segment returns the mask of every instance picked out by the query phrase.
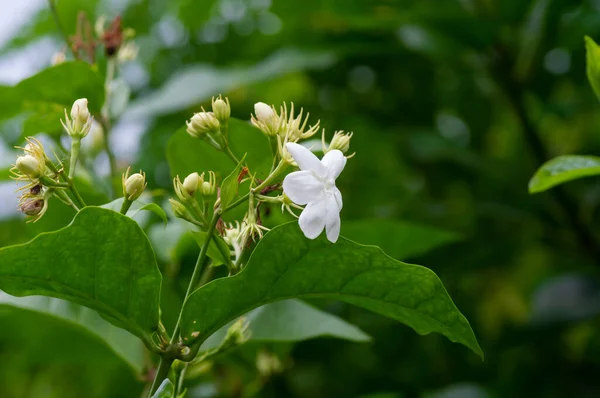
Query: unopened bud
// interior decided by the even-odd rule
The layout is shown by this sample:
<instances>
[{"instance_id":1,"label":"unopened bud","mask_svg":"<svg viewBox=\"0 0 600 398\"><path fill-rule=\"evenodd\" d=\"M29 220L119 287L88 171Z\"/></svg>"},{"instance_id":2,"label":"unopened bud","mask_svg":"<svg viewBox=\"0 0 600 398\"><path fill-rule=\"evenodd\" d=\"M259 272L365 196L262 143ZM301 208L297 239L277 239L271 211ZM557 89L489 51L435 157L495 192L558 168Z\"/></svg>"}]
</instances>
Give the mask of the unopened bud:
<instances>
[{"instance_id":1,"label":"unopened bud","mask_svg":"<svg viewBox=\"0 0 600 398\"><path fill-rule=\"evenodd\" d=\"M22 173L26 175L31 178L35 178L39 177L42 173L42 164L32 155L27 154L22 156L17 157L16 164L17 169Z\"/></svg>"},{"instance_id":2,"label":"unopened bud","mask_svg":"<svg viewBox=\"0 0 600 398\"><path fill-rule=\"evenodd\" d=\"M93 119L88 109L88 101L84 97L75 101L72 106L69 119L65 109L65 121L61 121L66 131L73 139L77 138L80 139L86 136L90 131Z\"/></svg>"},{"instance_id":3,"label":"unopened bud","mask_svg":"<svg viewBox=\"0 0 600 398\"><path fill-rule=\"evenodd\" d=\"M228 98L226 97L224 101L220 95L217 99L212 98L212 109L215 116L219 121L220 123L225 124L230 119L231 110Z\"/></svg>"},{"instance_id":4,"label":"unopened bud","mask_svg":"<svg viewBox=\"0 0 600 398\"><path fill-rule=\"evenodd\" d=\"M79 130L86 124L91 116L88 107L88 101L86 98L82 98L75 101L71 109L71 117L73 121L75 127Z\"/></svg>"},{"instance_id":5,"label":"unopened bud","mask_svg":"<svg viewBox=\"0 0 600 398\"><path fill-rule=\"evenodd\" d=\"M201 192L202 195L206 197L214 195L216 191L216 177L214 172L213 171L209 171L209 178L208 180L204 180L204 174L202 175L201 180L202 183L200 188Z\"/></svg>"},{"instance_id":6,"label":"unopened bud","mask_svg":"<svg viewBox=\"0 0 600 398\"><path fill-rule=\"evenodd\" d=\"M240 317L231 325L227 331L226 336L222 344L225 345L237 346L242 344L246 342L251 337L251 333L249 329L249 324L248 320L244 317Z\"/></svg>"},{"instance_id":7,"label":"unopened bud","mask_svg":"<svg viewBox=\"0 0 600 398\"><path fill-rule=\"evenodd\" d=\"M189 212L185 206L177 200L171 198L170 197L169 202L171 205L174 215L178 218L186 219L186 221L189 217Z\"/></svg>"},{"instance_id":8,"label":"unopened bud","mask_svg":"<svg viewBox=\"0 0 600 398\"><path fill-rule=\"evenodd\" d=\"M130 175L132 176L127 176L128 172L123 175L122 181L123 189L123 193L126 198L131 201L135 200L139 198L143 192L147 184L146 181L145 173L141 172L137 173Z\"/></svg>"},{"instance_id":9,"label":"unopened bud","mask_svg":"<svg viewBox=\"0 0 600 398\"><path fill-rule=\"evenodd\" d=\"M353 132L345 134L341 131L339 131L334 133L334 135L327 150L328 151L336 149L340 151L345 154L348 152L350 146L350 142Z\"/></svg>"},{"instance_id":10,"label":"unopened bud","mask_svg":"<svg viewBox=\"0 0 600 398\"><path fill-rule=\"evenodd\" d=\"M259 102L254 105L255 114L258 121L265 123L267 123L277 116L275 112L272 107L262 102Z\"/></svg>"},{"instance_id":11,"label":"unopened bud","mask_svg":"<svg viewBox=\"0 0 600 398\"><path fill-rule=\"evenodd\" d=\"M220 128L220 124L214 113L210 112L200 112L195 114L194 114L190 121L186 122L188 134L196 138L202 138L206 134L218 132Z\"/></svg>"},{"instance_id":12,"label":"unopened bud","mask_svg":"<svg viewBox=\"0 0 600 398\"><path fill-rule=\"evenodd\" d=\"M185 178L183 183L183 187L187 193L191 196L193 196L198 188L200 181L200 177L196 171Z\"/></svg>"}]
</instances>

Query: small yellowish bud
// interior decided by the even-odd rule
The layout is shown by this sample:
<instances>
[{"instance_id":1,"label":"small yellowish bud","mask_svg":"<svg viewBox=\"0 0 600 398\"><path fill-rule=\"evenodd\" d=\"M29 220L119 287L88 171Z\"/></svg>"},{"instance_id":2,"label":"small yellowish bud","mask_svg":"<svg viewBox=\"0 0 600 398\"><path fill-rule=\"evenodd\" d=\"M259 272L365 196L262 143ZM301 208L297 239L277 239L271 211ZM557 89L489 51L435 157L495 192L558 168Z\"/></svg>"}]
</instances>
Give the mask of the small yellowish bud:
<instances>
[{"instance_id":1,"label":"small yellowish bud","mask_svg":"<svg viewBox=\"0 0 600 398\"><path fill-rule=\"evenodd\" d=\"M139 48L133 41L128 41L119 48L117 55L117 59L119 63L124 63L135 60L137 57L139 52Z\"/></svg>"},{"instance_id":2,"label":"small yellowish bud","mask_svg":"<svg viewBox=\"0 0 600 398\"><path fill-rule=\"evenodd\" d=\"M333 137L328 148L327 147L327 152L335 149L339 150L345 154L348 152L350 145L350 141L353 134L352 132L346 134L340 131L335 132Z\"/></svg>"},{"instance_id":3,"label":"small yellowish bud","mask_svg":"<svg viewBox=\"0 0 600 398\"><path fill-rule=\"evenodd\" d=\"M122 179L123 193L126 198L131 201L138 199L140 197L147 185L145 173L142 172L133 174L130 176L128 176L129 169L126 174L123 175Z\"/></svg>"},{"instance_id":4,"label":"small yellowish bud","mask_svg":"<svg viewBox=\"0 0 600 398\"><path fill-rule=\"evenodd\" d=\"M209 178L208 180L204 180L204 173L201 177L200 182L201 180L201 184L200 191L201 189L201 194L206 197L214 195L216 191L216 177L214 172L213 171L209 171Z\"/></svg>"},{"instance_id":5,"label":"small yellowish bud","mask_svg":"<svg viewBox=\"0 0 600 398\"><path fill-rule=\"evenodd\" d=\"M183 204L178 201L174 199L170 198L169 202L171 205L174 214L177 218L188 219L189 217L189 213L187 209Z\"/></svg>"},{"instance_id":6,"label":"small yellowish bud","mask_svg":"<svg viewBox=\"0 0 600 398\"><path fill-rule=\"evenodd\" d=\"M219 121L213 112L200 112L195 114L194 114L190 121L186 122L188 134L196 138L204 138L204 135L217 132L220 130L220 125Z\"/></svg>"},{"instance_id":7,"label":"small yellowish bud","mask_svg":"<svg viewBox=\"0 0 600 398\"><path fill-rule=\"evenodd\" d=\"M39 162L37 158L29 154L17 157L16 164L17 169L22 173L26 175L31 178L38 178L42 173L43 169L43 165Z\"/></svg>"},{"instance_id":8,"label":"small yellowish bud","mask_svg":"<svg viewBox=\"0 0 600 398\"><path fill-rule=\"evenodd\" d=\"M212 109L215 116L221 124L226 124L230 117L231 111L229 100L226 96L224 101L220 95L218 99L212 98Z\"/></svg>"},{"instance_id":9,"label":"small yellowish bud","mask_svg":"<svg viewBox=\"0 0 600 398\"><path fill-rule=\"evenodd\" d=\"M197 172L194 172L189 175L184 179L183 183L183 187L187 193L191 196L193 196L198 188L200 181L200 177Z\"/></svg>"}]
</instances>

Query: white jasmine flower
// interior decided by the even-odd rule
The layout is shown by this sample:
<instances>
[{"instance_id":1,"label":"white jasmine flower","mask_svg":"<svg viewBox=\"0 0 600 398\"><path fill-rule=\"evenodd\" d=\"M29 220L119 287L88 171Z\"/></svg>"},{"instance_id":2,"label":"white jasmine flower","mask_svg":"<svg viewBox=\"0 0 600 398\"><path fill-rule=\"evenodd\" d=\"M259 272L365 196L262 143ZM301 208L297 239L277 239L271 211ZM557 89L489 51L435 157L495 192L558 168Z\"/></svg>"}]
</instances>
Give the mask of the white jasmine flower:
<instances>
[{"instance_id":1,"label":"white jasmine flower","mask_svg":"<svg viewBox=\"0 0 600 398\"><path fill-rule=\"evenodd\" d=\"M341 223L339 214L342 208L342 195L335 185L335 181L345 166L346 159L340 150L331 150L320 160L308 149L301 145L294 143L287 143L286 148L299 166L300 171L293 172L286 176L283 182L283 188L286 195L295 203L301 205L306 205L299 218L299 225L305 236L310 239L315 239L325 229L328 240L335 243L339 236Z\"/></svg>"}]
</instances>

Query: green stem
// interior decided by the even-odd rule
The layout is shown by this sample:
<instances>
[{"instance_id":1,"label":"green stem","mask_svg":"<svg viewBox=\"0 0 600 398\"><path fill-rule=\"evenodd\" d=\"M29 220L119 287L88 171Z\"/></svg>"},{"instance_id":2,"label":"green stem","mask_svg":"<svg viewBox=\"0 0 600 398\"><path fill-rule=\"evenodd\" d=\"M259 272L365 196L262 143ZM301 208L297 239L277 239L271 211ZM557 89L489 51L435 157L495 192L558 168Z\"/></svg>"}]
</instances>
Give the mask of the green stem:
<instances>
[{"instance_id":1,"label":"green stem","mask_svg":"<svg viewBox=\"0 0 600 398\"><path fill-rule=\"evenodd\" d=\"M220 211L214 212L214 214L207 232L207 238L202 247L199 254L191 279L187 289L184 301L189 297L194 290L200 278L210 242L212 238L217 223L221 215ZM175 344L175 343L179 337L180 325L183 312L183 307L182 307L173 333L169 344Z\"/></svg>"},{"instance_id":2,"label":"green stem","mask_svg":"<svg viewBox=\"0 0 600 398\"><path fill-rule=\"evenodd\" d=\"M250 194L248 193L245 194L245 195L239 198L239 199L227 206L224 212L227 212L238 206L243 203L247 200Z\"/></svg>"},{"instance_id":3,"label":"green stem","mask_svg":"<svg viewBox=\"0 0 600 398\"><path fill-rule=\"evenodd\" d=\"M159 364L152 386L150 390L149 397L151 397L156 391L164 379L168 378L169 371L174 361L174 359L164 356L160 360Z\"/></svg>"},{"instance_id":4,"label":"green stem","mask_svg":"<svg viewBox=\"0 0 600 398\"><path fill-rule=\"evenodd\" d=\"M77 137L71 137L71 151L69 167L68 180L72 181L74 177L78 159L81 143L81 139Z\"/></svg>"},{"instance_id":5,"label":"green stem","mask_svg":"<svg viewBox=\"0 0 600 398\"><path fill-rule=\"evenodd\" d=\"M134 201L127 199L129 198L124 197L124 200L121 207L120 212L121 214L125 215L131 206L133 202Z\"/></svg>"},{"instance_id":6,"label":"green stem","mask_svg":"<svg viewBox=\"0 0 600 398\"><path fill-rule=\"evenodd\" d=\"M117 173L117 167L116 158L110 146L109 139L111 130L110 109L110 102L112 98L111 85L115 75L116 69L116 60L114 56L107 59L107 67L104 87L105 91L105 100L101 112L100 122L104 131L104 141L105 151L109 159L111 173L111 177L114 177Z\"/></svg>"},{"instance_id":7,"label":"green stem","mask_svg":"<svg viewBox=\"0 0 600 398\"><path fill-rule=\"evenodd\" d=\"M83 199L75 186L73 181L71 181L69 189L75 198L76 201L78 206L82 208L86 206L86 205Z\"/></svg>"},{"instance_id":8,"label":"green stem","mask_svg":"<svg viewBox=\"0 0 600 398\"><path fill-rule=\"evenodd\" d=\"M231 150L229 146L226 146L224 150L224 151L231 160L237 165L241 162L240 161Z\"/></svg>"},{"instance_id":9,"label":"green stem","mask_svg":"<svg viewBox=\"0 0 600 398\"><path fill-rule=\"evenodd\" d=\"M261 184L251 190L254 193L259 193L265 188L271 184L285 169L287 167L287 163L285 161L281 160L278 164L276 168L272 172Z\"/></svg>"},{"instance_id":10,"label":"green stem","mask_svg":"<svg viewBox=\"0 0 600 398\"><path fill-rule=\"evenodd\" d=\"M57 11L56 5L54 0L48 0L49 7L56 25L57 29L62 37L66 45L69 49L73 55L75 59L78 59L78 56L70 45L68 37L61 22L60 18Z\"/></svg>"},{"instance_id":11,"label":"green stem","mask_svg":"<svg viewBox=\"0 0 600 398\"><path fill-rule=\"evenodd\" d=\"M70 206L77 212L81 209L73 203L73 202L64 191L60 190L55 190L55 195L62 201L66 204Z\"/></svg>"}]
</instances>

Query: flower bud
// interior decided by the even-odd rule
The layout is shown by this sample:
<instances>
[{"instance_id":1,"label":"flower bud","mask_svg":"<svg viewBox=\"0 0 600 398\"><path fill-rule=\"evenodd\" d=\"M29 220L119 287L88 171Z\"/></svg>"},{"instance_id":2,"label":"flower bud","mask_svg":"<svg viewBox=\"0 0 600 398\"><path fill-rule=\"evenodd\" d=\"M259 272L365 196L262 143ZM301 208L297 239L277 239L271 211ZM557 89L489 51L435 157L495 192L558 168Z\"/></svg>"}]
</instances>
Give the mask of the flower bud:
<instances>
[{"instance_id":1,"label":"flower bud","mask_svg":"<svg viewBox=\"0 0 600 398\"><path fill-rule=\"evenodd\" d=\"M344 134L343 131L336 131L334 135L326 152L336 149L340 151L345 154L348 152L350 145L350 140L353 134L352 132L350 133Z\"/></svg>"},{"instance_id":2,"label":"flower bud","mask_svg":"<svg viewBox=\"0 0 600 398\"><path fill-rule=\"evenodd\" d=\"M73 138L78 138L80 139L86 136L90 131L93 119L88 109L88 101L84 97L75 101L72 106L69 119L65 109L65 121L60 120L67 133Z\"/></svg>"},{"instance_id":3,"label":"flower bud","mask_svg":"<svg viewBox=\"0 0 600 398\"><path fill-rule=\"evenodd\" d=\"M254 105L255 114L258 121L265 123L269 123L273 118L278 117L272 107L262 102L259 102Z\"/></svg>"},{"instance_id":4,"label":"flower bud","mask_svg":"<svg viewBox=\"0 0 600 398\"><path fill-rule=\"evenodd\" d=\"M26 175L31 178L38 178L42 173L43 169L43 165L39 162L37 158L29 154L17 157L16 164L17 169L22 173Z\"/></svg>"},{"instance_id":5,"label":"flower bud","mask_svg":"<svg viewBox=\"0 0 600 398\"><path fill-rule=\"evenodd\" d=\"M228 98L222 99L220 95L216 100L213 96L212 103L212 109L215 116L221 124L226 124L230 117L231 110Z\"/></svg>"},{"instance_id":6,"label":"flower bud","mask_svg":"<svg viewBox=\"0 0 600 398\"><path fill-rule=\"evenodd\" d=\"M190 121L186 122L188 134L196 138L202 138L206 134L218 132L220 129L220 124L217 118L214 113L210 112L201 112L194 114Z\"/></svg>"},{"instance_id":7,"label":"flower bud","mask_svg":"<svg viewBox=\"0 0 600 398\"><path fill-rule=\"evenodd\" d=\"M237 346L242 344L246 342L251 336L251 332L249 329L249 324L248 320L244 317L240 317L230 326L222 343L222 346Z\"/></svg>"},{"instance_id":8,"label":"flower bud","mask_svg":"<svg viewBox=\"0 0 600 398\"><path fill-rule=\"evenodd\" d=\"M147 184L146 179L145 173L142 172L133 174L130 176L128 176L129 169L123 176L122 179L123 193L126 199L131 201L135 200L139 198L143 192Z\"/></svg>"},{"instance_id":9,"label":"flower bud","mask_svg":"<svg viewBox=\"0 0 600 398\"><path fill-rule=\"evenodd\" d=\"M55 66L63 63L66 61L66 57L64 52L62 51L61 51L54 54L51 59L51 65Z\"/></svg>"},{"instance_id":10,"label":"flower bud","mask_svg":"<svg viewBox=\"0 0 600 398\"><path fill-rule=\"evenodd\" d=\"M183 187L187 193L191 196L193 196L198 188L200 181L200 177L197 172L194 172L189 175L185 178L183 183Z\"/></svg>"},{"instance_id":11,"label":"flower bud","mask_svg":"<svg viewBox=\"0 0 600 398\"><path fill-rule=\"evenodd\" d=\"M208 181L204 180L204 175L203 173L200 179L201 183L200 190L202 195L206 197L214 195L216 191L216 177L214 172L213 171L209 171L209 177Z\"/></svg>"},{"instance_id":12,"label":"flower bud","mask_svg":"<svg viewBox=\"0 0 600 398\"><path fill-rule=\"evenodd\" d=\"M189 212L185 206L177 200L171 198L170 197L169 202L171 205L174 214L177 218L181 218L185 220L189 219Z\"/></svg>"},{"instance_id":13,"label":"flower bud","mask_svg":"<svg viewBox=\"0 0 600 398\"><path fill-rule=\"evenodd\" d=\"M88 121L91 116L88 107L88 100L84 98L75 101L71 109L71 118L73 121L74 125L77 130L81 130L82 128Z\"/></svg>"}]
</instances>

